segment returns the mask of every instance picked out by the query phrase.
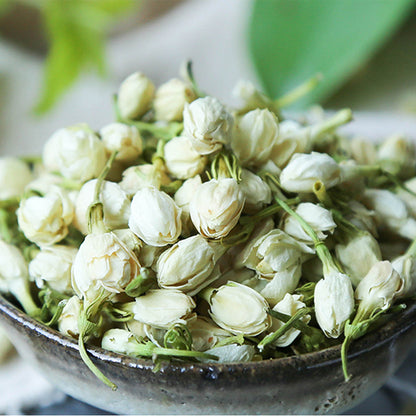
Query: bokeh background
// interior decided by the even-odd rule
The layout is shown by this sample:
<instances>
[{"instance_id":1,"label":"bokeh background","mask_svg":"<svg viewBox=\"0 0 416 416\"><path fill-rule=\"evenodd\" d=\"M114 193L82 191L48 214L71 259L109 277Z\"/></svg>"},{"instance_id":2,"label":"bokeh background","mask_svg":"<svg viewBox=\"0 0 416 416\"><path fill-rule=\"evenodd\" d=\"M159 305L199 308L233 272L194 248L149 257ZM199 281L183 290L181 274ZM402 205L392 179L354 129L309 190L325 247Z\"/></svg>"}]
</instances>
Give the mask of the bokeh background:
<instances>
[{"instance_id":1,"label":"bokeh background","mask_svg":"<svg viewBox=\"0 0 416 416\"><path fill-rule=\"evenodd\" d=\"M72 0L0 0L0 155L39 155L43 144L56 129L85 121L95 130L114 120L112 97L121 81L133 71L142 71L158 85L178 75L182 62L192 59L196 79L203 90L229 104L233 104L232 89L239 79L249 79L273 98L277 98L308 78L320 73L324 76L318 87L290 109L296 112L317 103L331 110L344 107L353 108L356 121L348 129L358 125L371 139L399 132L416 138L416 2L411 0ZM0 367L0 413L22 414L83 414L100 412L57 392L35 371L16 356ZM375 395L350 413L371 414L416 414L416 354L412 355L399 372Z\"/></svg>"}]
</instances>

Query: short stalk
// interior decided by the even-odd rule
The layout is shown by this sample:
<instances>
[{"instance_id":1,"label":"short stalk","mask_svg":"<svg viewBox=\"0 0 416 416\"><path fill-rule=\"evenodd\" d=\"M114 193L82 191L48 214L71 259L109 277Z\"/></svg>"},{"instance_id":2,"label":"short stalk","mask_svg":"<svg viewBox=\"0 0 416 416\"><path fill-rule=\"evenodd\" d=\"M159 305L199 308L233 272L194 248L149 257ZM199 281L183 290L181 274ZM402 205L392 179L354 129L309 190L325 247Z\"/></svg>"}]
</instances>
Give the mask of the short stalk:
<instances>
[{"instance_id":1,"label":"short stalk","mask_svg":"<svg viewBox=\"0 0 416 416\"><path fill-rule=\"evenodd\" d=\"M155 125L157 124L142 121L138 121L127 119L121 118L120 122L126 124L134 126L142 133L148 133L160 139L169 140L181 133L183 129L183 123L179 122L171 122L165 126Z\"/></svg>"},{"instance_id":2,"label":"short stalk","mask_svg":"<svg viewBox=\"0 0 416 416\"><path fill-rule=\"evenodd\" d=\"M21 305L26 314L36 319L41 316L41 310L35 303L30 292L29 285L27 279L23 277L14 280L10 285L9 288L10 293L16 298Z\"/></svg>"},{"instance_id":3,"label":"short stalk","mask_svg":"<svg viewBox=\"0 0 416 416\"><path fill-rule=\"evenodd\" d=\"M310 129L310 136L314 142L326 134L333 131L337 128L349 122L353 119L353 115L351 109L342 109L336 113L332 116L322 122L316 124L305 128Z\"/></svg>"},{"instance_id":4,"label":"short stalk","mask_svg":"<svg viewBox=\"0 0 416 416\"><path fill-rule=\"evenodd\" d=\"M12 234L10 231L8 223L9 214L8 213L5 209L0 209L0 235L3 240L7 243L11 243L13 238Z\"/></svg>"},{"instance_id":5,"label":"short stalk","mask_svg":"<svg viewBox=\"0 0 416 416\"><path fill-rule=\"evenodd\" d=\"M331 199L326 190L326 188L323 182L319 180L314 183L313 187L313 191L319 202L323 204L324 206L328 208L332 208L333 207L333 203Z\"/></svg>"},{"instance_id":6,"label":"short stalk","mask_svg":"<svg viewBox=\"0 0 416 416\"><path fill-rule=\"evenodd\" d=\"M305 96L314 89L317 88L316 87L322 79L322 74L318 73L309 79L304 82L273 102L274 109L277 111L282 108L286 107L292 104L301 98Z\"/></svg>"},{"instance_id":7,"label":"short stalk","mask_svg":"<svg viewBox=\"0 0 416 416\"><path fill-rule=\"evenodd\" d=\"M348 358L348 350L350 345L352 341L352 337L346 336L342 344L341 351L342 368L344 377L344 379L347 383L351 378L351 376L348 371L348 362L347 364Z\"/></svg>"},{"instance_id":8,"label":"short stalk","mask_svg":"<svg viewBox=\"0 0 416 416\"><path fill-rule=\"evenodd\" d=\"M309 308L303 308L298 311L285 323L276 331L266 336L257 346L260 351L263 351L265 347L269 344L275 342L279 338L284 335L287 331L293 327L295 322L299 322L300 319L310 312Z\"/></svg>"},{"instance_id":9,"label":"short stalk","mask_svg":"<svg viewBox=\"0 0 416 416\"><path fill-rule=\"evenodd\" d=\"M407 250L405 254L412 257L416 257L416 240L414 240L410 245Z\"/></svg>"},{"instance_id":10,"label":"short stalk","mask_svg":"<svg viewBox=\"0 0 416 416\"><path fill-rule=\"evenodd\" d=\"M203 299L207 302L210 303L211 297L213 293L216 289L214 288L207 288L198 293L198 296Z\"/></svg>"},{"instance_id":11,"label":"short stalk","mask_svg":"<svg viewBox=\"0 0 416 416\"><path fill-rule=\"evenodd\" d=\"M117 390L117 385L112 382L97 368L88 355L84 343L84 333L80 332L78 339L79 352L83 361L96 377L100 380L105 384L110 387L113 391Z\"/></svg>"},{"instance_id":12,"label":"short stalk","mask_svg":"<svg viewBox=\"0 0 416 416\"><path fill-rule=\"evenodd\" d=\"M328 271L334 268L338 269L329 251L324 242L319 239L316 233L311 226L284 201L275 196L276 201L286 212L297 220L304 230L313 241L317 254L323 264L324 268Z\"/></svg>"}]
</instances>

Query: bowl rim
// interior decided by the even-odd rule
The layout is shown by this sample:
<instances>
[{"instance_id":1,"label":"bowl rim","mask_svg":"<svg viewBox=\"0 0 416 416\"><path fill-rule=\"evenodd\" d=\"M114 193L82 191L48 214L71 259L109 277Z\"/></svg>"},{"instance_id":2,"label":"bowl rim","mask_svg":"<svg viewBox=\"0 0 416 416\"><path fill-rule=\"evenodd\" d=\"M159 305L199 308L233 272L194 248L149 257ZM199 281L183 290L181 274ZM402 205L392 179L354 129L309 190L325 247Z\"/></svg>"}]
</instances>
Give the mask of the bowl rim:
<instances>
[{"instance_id":1,"label":"bowl rim","mask_svg":"<svg viewBox=\"0 0 416 416\"><path fill-rule=\"evenodd\" d=\"M208 363L180 361L175 360L163 362L160 368L160 372L173 371L188 372L197 369L214 369L218 372L236 371L240 370L295 366L299 368L321 367L341 363L341 343L337 345L313 352L285 357L238 363L218 363L212 362ZM396 318L392 318L380 327L370 332L352 343L348 355L349 361L357 356L370 351L389 342L393 338L410 329L416 324L416 299L402 300L408 306L403 310L396 313ZM59 345L75 351L79 354L78 344L76 340L62 334L58 331L43 324L29 316L0 294L0 318L4 317L10 321L30 330ZM85 345L89 355L104 362L135 369L154 370L155 365L151 359L145 358L138 358L110 351L97 346Z\"/></svg>"}]
</instances>

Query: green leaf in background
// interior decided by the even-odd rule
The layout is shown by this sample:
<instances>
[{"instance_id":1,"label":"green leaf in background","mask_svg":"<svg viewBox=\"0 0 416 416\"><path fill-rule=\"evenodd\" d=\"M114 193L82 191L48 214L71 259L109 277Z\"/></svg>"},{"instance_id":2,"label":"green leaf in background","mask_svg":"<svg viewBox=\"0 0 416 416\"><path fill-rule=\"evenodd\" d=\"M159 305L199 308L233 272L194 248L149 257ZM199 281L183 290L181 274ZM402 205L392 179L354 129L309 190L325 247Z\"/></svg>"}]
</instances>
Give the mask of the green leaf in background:
<instances>
[{"instance_id":1,"label":"green leaf in background","mask_svg":"<svg viewBox=\"0 0 416 416\"><path fill-rule=\"evenodd\" d=\"M282 95L315 74L321 72L324 78L317 88L296 103L296 108L303 108L313 103L321 102L333 92L370 58L377 49L394 31L414 6L414 0L254 0L249 27L249 46L254 65L266 91L272 97L277 97Z\"/></svg>"},{"instance_id":2,"label":"green leaf in background","mask_svg":"<svg viewBox=\"0 0 416 416\"><path fill-rule=\"evenodd\" d=\"M39 3L50 46L45 68L43 90L39 101L35 108L35 112L39 114L43 113L50 109L78 77L83 70L94 69L101 75L105 74L106 67L104 50L105 38L108 30L120 16L130 10L140 2L132 0L45 0Z\"/></svg>"}]
</instances>

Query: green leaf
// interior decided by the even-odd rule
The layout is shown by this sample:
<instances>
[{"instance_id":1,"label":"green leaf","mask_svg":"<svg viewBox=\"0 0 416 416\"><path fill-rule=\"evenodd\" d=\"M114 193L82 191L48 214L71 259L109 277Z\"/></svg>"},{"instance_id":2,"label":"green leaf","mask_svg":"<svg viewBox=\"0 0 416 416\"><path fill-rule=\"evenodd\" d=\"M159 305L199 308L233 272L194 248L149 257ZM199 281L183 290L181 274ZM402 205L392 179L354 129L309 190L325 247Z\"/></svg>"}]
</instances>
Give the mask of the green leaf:
<instances>
[{"instance_id":1,"label":"green leaf","mask_svg":"<svg viewBox=\"0 0 416 416\"><path fill-rule=\"evenodd\" d=\"M367 61L382 44L394 31L407 15L414 4L414 0L275 0L271 1L256 0L253 5L252 14L249 26L249 47L255 67L267 93L273 97L278 97L300 84L306 79L319 72L323 74L323 81L310 93L298 101L294 107L303 108L312 103L321 102L333 92Z\"/></svg>"},{"instance_id":2,"label":"green leaf","mask_svg":"<svg viewBox=\"0 0 416 416\"><path fill-rule=\"evenodd\" d=\"M0 0L0 15L7 12L9 8L11 5L11 0Z\"/></svg>"},{"instance_id":3,"label":"green leaf","mask_svg":"<svg viewBox=\"0 0 416 416\"><path fill-rule=\"evenodd\" d=\"M133 0L77 0L65 1L47 0L40 3L45 27L50 44L50 48L46 63L43 88L40 99L35 108L35 112L39 114L43 113L50 109L79 76L83 70L94 69L101 76L105 74L106 68L104 50L105 36L109 28L121 14L129 10L138 3Z\"/></svg>"}]
</instances>

